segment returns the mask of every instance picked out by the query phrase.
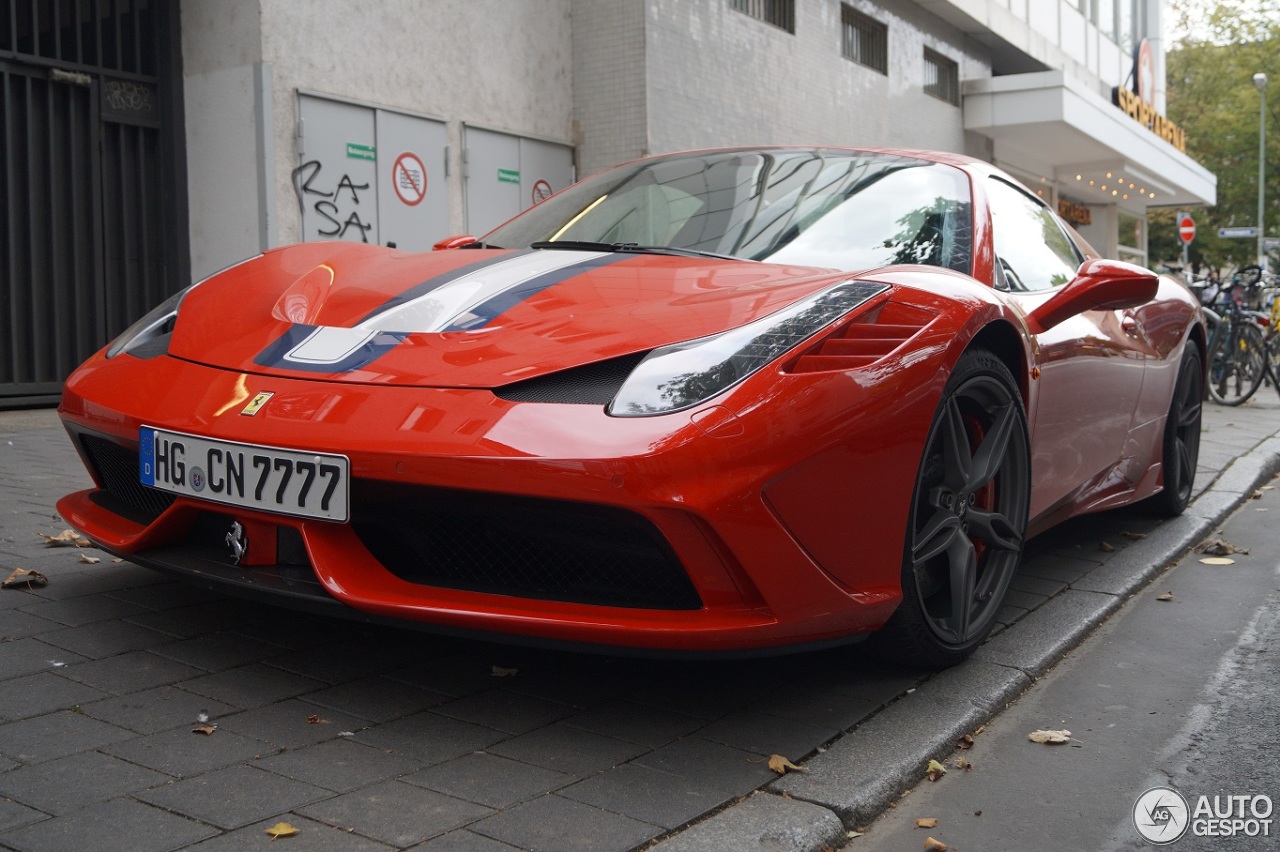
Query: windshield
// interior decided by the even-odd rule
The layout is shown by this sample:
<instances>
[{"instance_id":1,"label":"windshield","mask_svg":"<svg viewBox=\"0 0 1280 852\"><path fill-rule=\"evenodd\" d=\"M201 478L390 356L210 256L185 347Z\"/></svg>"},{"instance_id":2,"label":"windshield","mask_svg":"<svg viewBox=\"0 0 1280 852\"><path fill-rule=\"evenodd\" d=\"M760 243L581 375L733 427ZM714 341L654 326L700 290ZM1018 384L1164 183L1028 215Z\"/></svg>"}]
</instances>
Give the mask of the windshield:
<instances>
[{"instance_id":1,"label":"windshield","mask_svg":"<svg viewBox=\"0 0 1280 852\"><path fill-rule=\"evenodd\" d=\"M760 261L852 270L907 263L931 264L969 273L971 268L971 207L967 176L953 167L902 156L855 151L815 150L741 150L672 155L623 165L584 180L531 209L484 237L483 243L504 248L529 248L533 243L566 241L676 248Z\"/></svg>"}]
</instances>

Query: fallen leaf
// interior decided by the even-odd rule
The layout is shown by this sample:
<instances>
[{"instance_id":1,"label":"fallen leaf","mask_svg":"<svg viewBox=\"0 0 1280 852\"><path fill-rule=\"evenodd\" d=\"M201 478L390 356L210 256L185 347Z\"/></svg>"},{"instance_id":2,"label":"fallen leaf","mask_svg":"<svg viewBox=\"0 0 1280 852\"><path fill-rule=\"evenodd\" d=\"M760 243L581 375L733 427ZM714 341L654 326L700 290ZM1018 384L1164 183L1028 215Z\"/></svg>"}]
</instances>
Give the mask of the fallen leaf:
<instances>
[{"instance_id":1,"label":"fallen leaf","mask_svg":"<svg viewBox=\"0 0 1280 852\"><path fill-rule=\"evenodd\" d=\"M1260 500L1264 496L1262 489L1257 489L1250 494L1249 499L1254 500Z\"/></svg>"},{"instance_id":2,"label":"fallen leaf","mask_svg":"<svg viewBox=\"0 0 1280 852\"><path fill-rule=\"evenodd\" d=\"M936 782L939 778L947 772L946 767L936 760L931 759L928 764L926 772L926 779Z\"/></svg>"},{"instance_id":3,"label":"fallen leaf","mask_svg":"<svg viewBox=\"0 0 1280 852\"><path fill-rule=\"evenodd\" d=\"M1166 592L1156 596L1156 600L1166 602L1172 601L1175 599L1172 592Z\"/></svg>"},{"instance_id":4,"label":"fallen leaf","mask_svg":"<svg viewBox=\"0 0 1280 852\"><path fill-rule=\"evenodd\" d=\"M492 668L492 676L497 677L503 677L512 676L518 673L519 669L517 668L508 668L495 665Z\"/></svg>"},{"instance_id":5,"label":"fallen leaf","mask_svg":"<svg viewBox=\"0 0 1280 852\"><path fill-rule=\"evenodd\" d=\"M1235 564L1235 560L1228 557L1216 556L1212 557L1205 557L1199 560L1203 564L1221 566Z\"/></svg>"},{"instance_id":6,"label":"fallen leaf","mask_svg":"<svg viewBox=\"0 0 1280 852\"><path fill-rule=\"evenodd\" d=\"M49 581L47 577L39 572L21 568L17 568L0 585L4 588L15 588L24 587L32 589L47 586Z\"/></svg>"},{"instance_id":7,"label":"fallen leaf","mask_svg":"<svg viewBox=\"0 0 1280 852\"><path fill-rule=\"evenodd\" d=\"M1072 733L1068 730L1063 729L1061 730L1039 730L1031 732L1027 737L1033 742L1044 744L1059 744L1068 742Z\"/></svg>"},{"instance_id":8,"label":"fallen leaf","mask_svg":"<svg viewBox=\"0 0 1280 852\"><path fill-rule=\"evenodd\" d=\"M90 556L84 553L79 553L79 562L87 564L97 564L102 560L98 557Z\"/></svg>"},{"instance_id":9,"label":"fallen leaf","mask_svg":"<svg viewBox=\"0 0 1280 852\"><path fill-rule=\"evenodd\" d=\"M954 762L954 766L967 772L972 771L973 766L968 760L962 757L958 757Z\"/></svg>"},{"instance_id":10,"label":"fallen leaf","mask_svg":"<svg viewBox=\"0 0 1280 852\"><path fill-rule=\"evenodd\" d=\"M1148 536L1144 533L1140 533L1124 531L1120 534L1132 540L1141 540L1146 538Z\"/></svg>"},{"instance_id":11,"label":"fallen leaf","mask_svg":"<svg viewBox=\"0 0 1280 852\"><path fill-rule=\"evenodd\" d=\"M321 715L315 714L311 714L306 717L307 724L319 724L326 723L327 725L327 720L322 719Z\"/></svg>"},{"instance_id":12,"label":"fallen leaf","mask_svg":"<svg viewBox=\"0 0 1280 852\"><path fill-rule=\"evenodd\" d=\"M852 839L863 836L863 832L859 831L855 831L851 830L846 832L846 836L848 839Z\"/></svg>"},{"instance_id":13,"label":"fallen leaf","mask_svg":"<svg viewBox=\"0 0 1280 852\"><path fill-rule=\"evenodd\" d=\"M80 535L71 529L67 529L56 535L51 535L43 533L38 533L45 541L47 547L71 546L78 547L91 547L93 546L90 540Z\"/></svg>"},{"instance_id":14,"label":"fallen leaf","mask_svg":"<svg viewBox=\"0 0 1280 852\"><path fill-rule=\"evenodd\" d=\"M202 734L207 736L210 735L216 731L218 726L215 724L207 724L203 725L197 725L192 728L192 733Z\"/></svg>"},{"instance_id":15,"label":"fallen leaf","mask_svg":"<svg viewBox=\"0 0 1280 852\"><path fill-rule=\"evenodd\" d=\"M956 745L957 749L966 750L972 748L974 741L973 735L969 734L965 734L958 740Z\"/></svg>"},{"instance_id":16,"label":"fallen leaf","mask_svg":"<svg viewBox=\"0 0 1280 852\"><path fill-rule=\"evenodd\" d=\"M273 841L279 838L293 836L299 834L300 830L291 824L282 821L267 829L263 832L271 836Z\"/></svg>"},{"instance_id":17,"label":"fallen leaf","mask_svg":"<svg viewBox=\"0 0 1280 852\"><path fill-rule=\"evenodd\" d=\"M1099 548L1101 551L1110 553L1115 551L1115 547L1108 542L1104 540L1099 543Z\"/></svg>"},{"instance_id":18,"label":"fallen leaf","mask_svg":"<svg viewBox=\"0 0 1280 852\"><path fill-rule=\"evenodd\" d=\"M947 852L949 847L944 843L932 837L927 837L923 848L928 852Z\"/></svg>"},{"instance_id":19,"label":"fallen leaf","mask_svg":"<svg viewBox=\"0 0 1280 852\"><path fill-rule=\"evenodd\" d=\"M124 558L116 558L112 560L113 565L114 564L118 564L124 562Z\"/></svg>"},{"instance_id":20,"label":"fallen leaf","mask_svg":"<svg viewBox=\"0 0 1280 852\"><path fill-rule=\"evenodd\" d=\"M1228 540L1220 538L1215 538L1207 541L1200 546L1196 551L1212 556L1229 556L1235 553L1246 554L1250 552L1249 548L1236 545Z\"/></svg>"},{"instance_id":21,"label":"fallen leaf","mask_svg":"<svg viewBox=\"0 0 1280 852\"><path fill-rule=\"evenodd\" d=\"M934 828L938 826L938 818L917 818L914 825L918 828Z\"/></svg>"},{"instance_id":22,"label":"fallen leaf","mask_svg":"<svg viewBox=\"0 0 1280 852\"><path fill-rule=\"evenodd\" d=\"M985 725L983 725L978 727L974 732L973 736L975 737L982 734L985 730Z\"/></svg>"},{"instance_id":23,"label":"fallen leaf","mask_svg":"<svg viewBox=\"0 0 1280 852\"><path fill-rule=\"evenodd\" d=\"M803 767L796 765L784 756L777 754L772 754L769 758L768 765L771 770L779 774L784 774L788 771L808 771Z\"/></svg>"}]
</instances>

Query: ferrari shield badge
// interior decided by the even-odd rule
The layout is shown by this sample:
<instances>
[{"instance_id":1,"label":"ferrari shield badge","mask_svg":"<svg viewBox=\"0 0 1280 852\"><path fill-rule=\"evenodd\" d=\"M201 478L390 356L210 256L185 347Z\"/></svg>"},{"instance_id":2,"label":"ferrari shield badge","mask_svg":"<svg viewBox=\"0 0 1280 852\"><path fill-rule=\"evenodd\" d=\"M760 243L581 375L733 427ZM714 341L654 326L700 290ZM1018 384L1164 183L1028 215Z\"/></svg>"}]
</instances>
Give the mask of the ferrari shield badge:
<instances>
[{"instance_id":1,"label":"ferrari shield badge","mask_svg":"<svg viewBox=\"0 0 1280 852\"><path fill-rule=\"evenodd\" d=\"M274 394L273 392L259 392L245 405L240 414L247 416L253 416L265 405Z\"/></svg>"}]
</instances>

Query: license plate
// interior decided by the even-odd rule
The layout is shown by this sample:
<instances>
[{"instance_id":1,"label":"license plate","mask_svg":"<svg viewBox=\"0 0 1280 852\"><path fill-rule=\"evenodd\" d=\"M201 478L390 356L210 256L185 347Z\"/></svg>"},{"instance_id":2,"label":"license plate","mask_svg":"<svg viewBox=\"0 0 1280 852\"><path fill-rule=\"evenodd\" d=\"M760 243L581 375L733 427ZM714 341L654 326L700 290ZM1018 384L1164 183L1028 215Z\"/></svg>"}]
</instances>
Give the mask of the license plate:
<instances>
[{"instance_id":1,"label":"license plate","mask_svg":"<svg viewBox=\"0 0 1280 852\"><path fill-rule=\"evenodd\" d=\"M312 453L211 439L144 426L140 430L139 453L139 477L143 485L195 498L272 513L342 522L349 520L349 460L343 455Z\"/></svg>"}]
</instances>

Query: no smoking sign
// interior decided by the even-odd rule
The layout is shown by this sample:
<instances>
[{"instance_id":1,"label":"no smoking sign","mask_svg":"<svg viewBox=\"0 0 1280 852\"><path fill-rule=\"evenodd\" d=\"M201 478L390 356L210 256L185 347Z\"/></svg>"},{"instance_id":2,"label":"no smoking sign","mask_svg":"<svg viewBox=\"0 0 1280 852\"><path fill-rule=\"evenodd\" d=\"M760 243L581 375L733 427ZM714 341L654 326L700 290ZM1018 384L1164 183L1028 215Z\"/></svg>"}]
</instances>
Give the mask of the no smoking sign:
<instances>
[{"instance_id":1,"label":"no smoking sign","mask_svg":"<svg viewBox=\"0 0 1280 852\"><path fill-rule=\"evenodd\" d=\"M405 152L398 156L394 162L392 173L392 183L394 191L401 202L408 206L415 206L421 203L425 197L427 189L427 173L422 160L416 155L410 152Z\"/></svg>"}]
</instances>

